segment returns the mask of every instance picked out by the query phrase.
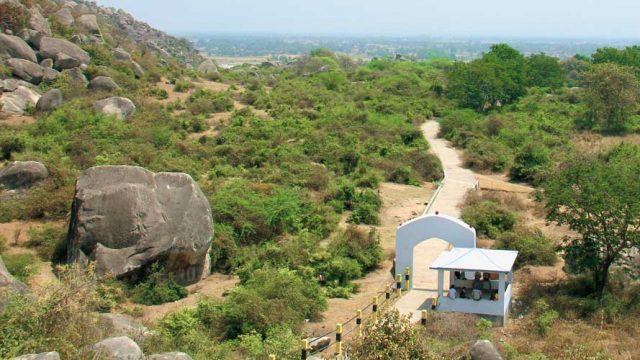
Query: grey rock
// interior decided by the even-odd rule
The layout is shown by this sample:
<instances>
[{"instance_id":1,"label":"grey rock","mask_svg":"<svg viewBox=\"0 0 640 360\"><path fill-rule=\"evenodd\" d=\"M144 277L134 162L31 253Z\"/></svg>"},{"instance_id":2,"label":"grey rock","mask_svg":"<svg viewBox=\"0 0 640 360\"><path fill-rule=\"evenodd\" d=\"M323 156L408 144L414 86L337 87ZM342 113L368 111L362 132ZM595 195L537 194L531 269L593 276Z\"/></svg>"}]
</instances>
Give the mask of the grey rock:
<instances>
[{"instance_id":1,"label":"grey rock","mask_svg":"<svg viewBox=\"0 0 640 360\"><path fill-rule=\"evenodd\" d=\"M169 352L171 353L166 353L151 355L146 358L146 360L194 360L188 354L180 352Z\"/></svg>"},{"instance_id":2,"label":"grey rock","mask_svg":"<svg viewBox=\"0 0 640 360\"><path fill-rule=\"evenodd\" d=\"M127 118L131 115L136 111L136 107L134 103L129 99L121 97L112 97L110 98L104 99L96 102L94 105L95 110L102 112L105 114L114 116L119 119L123 120Z\"/></svg>"},{"instance_id":3,"label":"grey rock","mask_svg":"<svg viewBox=\"0 0 640 360\"><path fill-rule=\"evenodd\" d=\"M63 25L67 27L71 27L73 26L75 22L71 9L67 7L64 7L59 10L53 14L56 20L57 20Z\"/></svg>"},{"instance_id":4,"label":"grey rock","mask_svg":"<svg viewBox=\"0 0 640 360\"><path fill-rule=\"evenodd\" d=\"M132 65L132 69L136 78L140 78L144 77L145 73L145 72L141 65L138 63L134 61L132 61L131 64Z\"/></svg>"},{"instance_id":5,"label":"grey rock","mask_svg":"<svg viewBox=\"0 0 640 360\"><path fill-rule=\"evenodd\" d=\"M63 8L68 8L72 9L79 5L78 4L78 3L74 1L67 1L63 3Z\"/></svg>"},{"instance_id":6,"label":"grey rock","mask_svg":"<svg viewBox=\"0 0 640 360\"><path fill-rule=\"evenodd\" d=\"M121 48L115 48L113 52L113 56L115 60L120 61L131 61L132 59L130 54L125 50Z\"/></svg>"},{"instance_id":7,"label":"grey rock","mask_svg":"<svg viewBox=\"0 0 640 360\"><path fill-rule=\"evenodd\" d=\"M95 91L110 92L119 89L118 85L110 77L102 76L98 76L90 81L89 85L89 89Z\"/></svg>"},{"instance_id":8,"label":"grey rock","mask_svg":"<svg viewBox=\"0 0 640 360\"><path fill-rule=\"evenodd\" d=\"M48 83L52 82L57 79L60 74L60 72L54 69L50 68L44 68L44 74L43 81Z\"/></svg>"},{"instance_id":9,"label":"grey rock","mask_svg":"<svg viewBox=\"0 0 640 360\"><path fill-rule=\"evenodd\" d=\"M182 173L153 173L140 167L128 166L98 166L86 170L77 182L72 209L68 246L69 261L84 264L94 259L97 275L112 274L119 278L136 277L142 270L155 262L160 261L166 272L171 274L182 284L195 283L208 274L207 257L213 235L212 216L209 203L197 184L189 175Z\"/></svg>"},{"instance_id":10,"label":"grey rock","mask_svg":"<svg viewBox=\"0 0 640 360\"><path fill-rule=\"evenodd\" d=\"M30 38L28 39L28 43L33 46L34 49L39 49L40 47L40 43L43 37L47 36L46 35L40 32L30 31L29 34L30 34ZM36 52L36 56L37 56L39 52Z\"/></svg>"},{"instance_id":11,"label":"grey rock","mask_svg":"<svg viewBox=\"0 0 640 360\"><path fill-rule=\"evenodd\" d=\"M28 22L28 27L31 29L49 36L51 35L51 29L49 24L40 11L36 7L32 7L29 11L30 14Z\"/></svg>"},{"instance_id":12,"label":"grey rock","mask_svg":"<svg viewBox=\"0 0 640 360\"><path fill-rule=\"evenodd\" d=\"M38 101L36 105L36 110L40 112L48 112L52 111L56 109L63 104L63 94L61 90L57 89L53 89L48 91L44 94L42 96Z\"/></svg>"},{"instance_id":13,"label":"grey rock","mask_svg":"<svg viewBox=\"0 0 640 360\"><path fill-rule=\"evenodd\" d=\"M147 328L141 324L132 317L127 315L107 313L98 315L100 322L105 328L109 336L128 336L134 339L141 340L150 335L151 333L148 328Z\"/></svg>"},{"instance_id":14,"label":"grey rock","mask_svg":"<svg viewBox=\"0 0 640 360\"><path fill-rule=\"evenodd\" d=\"M54 65L55 69L60 70L72 69L73 68L78 67L81 65L80 61L76 59L71 57L64 53L59 53L55 55L54 61Z\"/></svg>"},{"instance_id":15,"label":"grey rock","mask_svg":"<svg viewBox=\"0 0 640 360\"><path fill-rule=\"evenodd\" d=\"M0 34L0 60L4 60L12 58L17 58L27 60L33 62L37 62L36 54L35 53L24 40L19 37L10 35Z\"/></svg>"},{"instance_id":16,"label":"grey rock","mask_svg":"<svg viewBox=\"0 0 640 360\"><path fill-rule=\"evenodd\" d=\"M310 344L310 351L313 352L323 349L327 347L331 344L331 338L326 336L324 337L311 339Z\"/></svg>"},{"instance_id":17,"label":"grey rock","mask_svg":"<svg viewBox=\"0 0 640 360\"><path fill-rule=\"evenodd\" d=\"M218 73L218 71L217 67L214 62L211 59L207 59L198 66L198 70L201 74L205 75L209 75Z\"/></svg>"},{"instance_id":18,"label":"grey rock","mask_svg":"<svg viewBox=\"0 0 640 360\"><path fill-rule=\"evenodd\" d=\"M36 85L43 81L44 73L44 68L36 63L22 59L14 58L6 61L7 66L12 70L13 75L19 78Z\"/></svg>"},{"instance_id":19,"label":"grey rock","mask_svg":"<svg viewBox=\"0 0 640 360\"><path fill-rule=\"evenodd\" d=\"M76 20L79 26L83 28L86 31L91 34L101 34L100 29L98 24L96 15L92 14L86 14L78 17Z\"/></svg>"},{"instance_id":20,"label":"grey rock","mask_svg":"<svg viewBox=\"0 0 640 360\"><path fill-rule=\"evenodd\" d=\"M28 354L13 358L13 360L60 360L60 356L59 353L55 352L45 352L47 353L33 354Z\"/></svg>"},{"instance_id":21,"label":"grey rock","mask_svg":"<svg viewBox=\"0 0 640 360\"><path fill-rule=\"evenodd\" d=\"M71 69L65 70L62 71L62 74L69 76L69 80L70 84L71 85L75 87L85 87L88 85L88 81L82 70L79 67Z\"/></svg>"},{"instance_id":22,"label":"grey rock","mask_svg":"<svg viewBox=\"0 0 640 360\"><path fill-rule=\"evenodd\" d=\"M143 353L139 346L130 338L123 336L121 337L114 337L105 339L95 344L91 347L91 351L96 358L100 359L105 358L113 360L139 360L143 359Z\"/></svg>"},{"instance_id":23,"label":"grey rock","mask_svg":"<svg viewBox=\"0 0 640 360\"><path fill-rule=\"evenodd\" d=\"M478 340L472 347L470 351L471 359L474 360L502 360L503 358L495 347L490 341L486 340Z\"/></svg>"},{"instance_id":24,"label":"grey rock","mask_svg":"<svg viewBox=\"0 0 640 360\"><path fill-rule=\"evenodd\" d=\"M23 29L16 35L20 38L25 42L29 43L30 40L33 35L37 33L37 31L24 28L26 29Z\"/></svg>"},{"instance_id":25,"label":"grey rock","mask_svg":"<svg viewBox=\"0 0 640 360\"><path fill-rule=\"evenodd\" d=\"M28 188L47 178L49 175L48 171L42 163L34 161L16 161L0 169L0 185L6 188L11 189Z\"/></svg>"},{"instance_id":26,"label":"grey rock","mask_svg":"<svg viewBox=\"0 0 640 360\"><path fill-rule=\"evenodd\" d=\"M45 59L40 62L40 66L42 66L44 68L53 68L54 63L53 59Z\"/></svg>"},{"instance_id":27,"label":"grey rock","mask_svg":"<svg viewBox=\"0 0 640 360\"><path fill-rule=\"evenodd\" d=\"M2 312L6 306L7 295L17 294L28 294L29 290L27 286L15 278L10 274L5 266L1 256L0 257L0 312Z\"/></svg>"},{"instance_id":28,"label":"grey rock","mask_svg":"<svg viewBox=\"0 0 640 360\"><path fill-rule=\"evenodd\" d=\"M22 115L28 108L35 106L40 97L40 96L35 90L23 85L19 85L11 92L6 92L1 94L0 99L0 108L4 114L6 113Z\"/></svg>"},{"instance_id":29,"label":"grey rock","mask_svg":"<svg viewBox=\"0 0 640 360\"><path fill-rule=\"evenodd\" d=\"M39 51L43 58L55 59L57 54L62 53L76 60L82 64L89 64L90 60L90 57L88 53L73 43L66 40L48 37L43 37L40 41Z\"/></svg>"},{"instance_id":30,"label":"grey rock","mask_svg":"<svg viewBox=\"0 0 640 360\"><path fill-rule=\"evenodd\" d=\"M70 40L71 42L77 45L80 45L89 43L89 39L86 35L82 34L76 34L72 36Z\"/></svg>"},{"instance_id":31,"label":"grey rock","mask_svg":"<svg viewBox=\"0 0 640 360\"><path fill-rule=\"evenodd\" d=\"M81 3L74 7L73 8L73 12L79 15L92 13L89 7L83 3Z\"/></svg>"},{"instance_id":32,"label":"grey rock","mask_svg":"<svg viewBox=\"0 0 640 360\"><path fill-rule=\"evenodd\" d=\"M0 80L0 94L3 92L11 92L15 91L18 87L20 85L18 80L17 79L9 78L10 79Z\"/></svg>"}]
</instances>

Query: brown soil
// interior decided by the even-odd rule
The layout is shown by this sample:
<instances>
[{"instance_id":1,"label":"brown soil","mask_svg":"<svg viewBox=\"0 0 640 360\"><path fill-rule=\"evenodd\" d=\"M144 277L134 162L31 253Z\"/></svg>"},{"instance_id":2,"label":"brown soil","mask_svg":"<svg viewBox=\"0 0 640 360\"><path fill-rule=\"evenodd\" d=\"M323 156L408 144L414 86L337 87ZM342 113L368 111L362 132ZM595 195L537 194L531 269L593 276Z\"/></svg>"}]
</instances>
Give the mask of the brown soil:
<instances>
[{"instance_id":1,"label":"brown soil","mask_svg":"<svg viewBox=\"0 0 640 360\"><path fill-rule=\"evenodd\" d=\"M0 118L0 125L6 125L14 127L35 123L36 119L35 118L31 116L17 115L8 115L10 116Z\"/></svg>"}]
</instances>

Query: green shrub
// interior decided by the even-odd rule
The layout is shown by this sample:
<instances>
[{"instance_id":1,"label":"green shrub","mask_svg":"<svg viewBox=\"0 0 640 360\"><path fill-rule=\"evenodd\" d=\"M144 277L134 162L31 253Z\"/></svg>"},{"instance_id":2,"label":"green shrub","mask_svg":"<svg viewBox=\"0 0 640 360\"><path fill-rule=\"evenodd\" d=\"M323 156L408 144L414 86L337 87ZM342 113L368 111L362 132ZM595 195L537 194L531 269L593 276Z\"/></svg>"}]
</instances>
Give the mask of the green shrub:
<instances>
[{"instance_id":1,"label":"green shrub","mask_svg":"<svg viewBox=\"0 0 640 360\"><path fill-rule=\"evenodd\" d=\"M516 267L521 267L525 265L540 265L551 266L555 264L557 260L557 256L555 246L549 239L545 237L539 229L531 230L527 228L518 228L514 231L504 232L498 236L494 247L498 249L511 250L516 250L519 252L516 262Z\"/></svg>"},{"instance_id":2,"label":"green shrub","mask_svg":"<svg viewBox=\"0 0 640 360\"><path fill-rule=\"evenodd\" d=\"M464 164L468 167L479 170L487 170L497 172L501 172L508 168L511 160L511 156L509 148L499 143L486 138L480 138L476 139L473 139L468 142L464 155Z\"/></svg>"},{"instance_id":3,"label":"green shrub","mask_svg":"<svg viewBox=\"0 0 640 360\"><path fill-rule=\"evenodd\" d=\"M490 339L491 337L491 330L493 326L493 323L489 320L485 318L481 318L476 322L475 326L477 330L479 339Z\"/></svg>"},{"instance_id":4,"label":"green shrub","mask_svg":"<svg viewBox=\"0 0 640 360\"><path fill-rule=\"evenodd\" d=\"M351 258L356 260L361 266L363 271L367 272L376 269L378 265L383 259L383 252L380 243L379 237L374 227L367 231L356 226L350 225L347 229L338 236L329 246L330 250L337 255Z\"/></svg>"},{"instance_id":5,"label":"green shrub","mask_svg":"<svg viewBox=\"0 0 640 360\"><path fill-rule=\"evenodd\" d=\"M382 202L378 194L370 189L364 189L364 190L357 192L354 200L355 204L353 210L348 219L348 222L358 224L364 224L375 225L379 223L379 219L378 215Z\"/></svg>"},{"instance_id":6,"label":"green shrub","mask_svg":"<svg viewBox=\"0 0 640 360\"><path fill-rule=\"evenodd\" d=\"M8 246L6 238L2 235L0 235L0 255L2 255L7 249L8 251Z\"/></svg>"},{"instance_id":7,"label":"green shrub","mask_svg":"<svg viewBox=\"0 0 640 360\"><path fill-rule=\"evenodd\" d=\"M180 285L174 280L172 276L165 274L162 266L158 263L154 263L151 268L149 273L145 279L134 287L131 292L131 298L138 303L148 305L157 305L169 302L173 302L182 299L188 295L187 289Z\"/></svg>"},{"instance_id":8,"label":"green shrub","mask_svg":"<svg viewBox=\"0 0 640 360\"><path fill-rule=\"evenodd\" d=\"M67 232L66 225L50 224L45 224L40 227L32 227L28 229L29 240L25 245L29 248L35 248L39 256L42 261L51 261L54 263L62 263L66 261Z\"/></svg>"},{"instance_id":9,"label":"green shrub","mask_svg":"<svg viewBox=\"0 0 640 360\"><path fill-rule=\"evenodd\" d=\"M534 304L534 311L536 315L534 322L536 327L537 332L543 337L547 335L548 331L551 326L559 317L559 313L555 310L550 308L547 302L543 299L538 299Z\"/></svg>"},{"instance_id":10,"label":"green shrub","mask_svg":"<svg viewBox=\"0 0 640 360\"><path fill-rule=\"evenodd\" d=\"M330 259L326 262L318 267L317 272L323 276L330 285L337 286L345 286L352 280L360 278L363 274L362 267L358 261L354 259L346 257L339 256Z\"/></svg>"},{"instance_id":11,"label":"green shrub","mask_svg":"<svg viewBox=\"0 0 640 360\"><path fill-rule=\"evenodd\" d=\"M193 88L194 86L189 80L179 79L177 79L174 84L174 91L177 92L186 92Z\"/></svg>"},{"instance_id":12,"label":"green shrub","mask_svg":"<svg viewBox=\"0 0 640 360\"><path fill-rule=\"evenodd\" d=\"M494 239L503 232L513 230L517 219L516 215L493 201L484 200L470 206L465 207L461 213L461 218L467 223L475 228L478 235L486 236Z\"/></svg>"},{"instance_id":13,"label":"green shrub","mask_svg":"<svg viewBox=\"0 0 640 360\"><path fill-rule=\"evenodd\" d=\"M260 334L253 332L239 337L238 350L242 358L265 359L274 354L278 359L291 359L296 358L299 354L300 342L298 336L285 326L280 325L269 329L265 338Z\"/></svg>"},{"instance_id":14,"label":"green shrub","mask_svg":"<svg viewBox=\"0 0 640 360\"><path fill-rule=\"evenodd\" d=\"M21 253L21 254L4 255L3 260L8 271L15 277L19 280L23 282L27 282L31 276L37 273L38 269L37 259L33 256L34 255Z\"/></svg>"},{"instance_id":15,"label":"green shrub","mask_svg":"<svg viewBox=\"0 0 640 360\"><path fill-rule=\"evenodd\" d=\"M539 143L531 143L524 146L515 156L513 165L510 171L511 178L515 180L529 181L535 183L540 180L539 178L542 173L550 167L551 163L551 150Z\"/></svg>"},{"instance_id":16,"label":"green shrub","mask_svg":"<svg viewBox=\"0 0 640 360\"><path fill-rule=\"evenodd\" d=\"M164 89L153 86L148 89L147 92L148 95L157 98L155 99L163 100L168 99L169 95L167 91Z\"/></svg>"},{"instance_id":17,"label":"green shrub","mask_svg":"<svg viewBox=\"0 0 640 360\"><path fill-rule=\"evenodd\" d=\"M198 89L187 98L187 109L193 114L200 114L209 115L210 113L225 112L233 109L233 100L228 92L214 92L206 90Z\"/></svg>"}]
</instances>

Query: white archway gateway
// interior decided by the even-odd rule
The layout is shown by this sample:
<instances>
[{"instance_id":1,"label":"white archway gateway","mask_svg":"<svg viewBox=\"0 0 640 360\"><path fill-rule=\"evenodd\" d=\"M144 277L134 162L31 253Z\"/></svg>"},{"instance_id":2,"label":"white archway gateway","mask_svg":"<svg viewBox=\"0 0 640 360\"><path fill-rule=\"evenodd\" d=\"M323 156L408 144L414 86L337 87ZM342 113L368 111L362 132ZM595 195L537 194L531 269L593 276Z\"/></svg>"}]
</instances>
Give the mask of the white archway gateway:
<instances>
[{"instance_id":1,"label":"white archway gateway","mask_svg":"<svg viewBox=\"0 0 640 360\"><path fill-rule=\"evenodd\" d=\"M405 280L404 275L406 267L410 269L410 273L414 275L414 248L419 244L425 241L436 238L447 242L454 247L465 248L476 248L476 233L474 228L460 220L446 215L436 214L428 214L414 219L403 224L398 228L396 235L396 259L395 270L396 274L402 274L403 287ZM411 279L408 284L410 289L414 287ZM427 267L431 264L425 264Z\"/></svg>"}]
</instances>

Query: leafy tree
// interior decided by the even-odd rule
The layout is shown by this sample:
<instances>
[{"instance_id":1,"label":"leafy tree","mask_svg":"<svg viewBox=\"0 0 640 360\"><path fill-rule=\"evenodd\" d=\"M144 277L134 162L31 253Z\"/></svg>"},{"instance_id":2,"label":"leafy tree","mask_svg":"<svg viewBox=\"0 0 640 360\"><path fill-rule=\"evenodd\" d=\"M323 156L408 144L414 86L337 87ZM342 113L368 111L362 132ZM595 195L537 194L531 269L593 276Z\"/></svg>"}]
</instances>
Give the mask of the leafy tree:
<instances>
[{"instance_id":1,"label":"leafy tree","mask_svg":"<svg viewBox=\"0 0 640 360\"><path fill-rule=\"evenodd\" d=\"M590 271L593 276L596 292L601 298L608 282L610 267L615 264L625 266L629 264L629 256L640 248L640 185L638 178L640 172L640 147L636 145L620 145L605 157L590 155L575 155L559 167L543 185L548 213L547 219L561 225L567 225L572 230L580 234L580 237L568 237L562 247L569 268L577 272Z\"/></svg>"},{"instance_id":2,"label":"leafy tree","mask_svg":"<svg viewBox=\"0 0 640 360\"><path fill-rule=\"evenodd\" d=\"M550 87L554 89L559 88L564 84L565 78L565 73L563 67L557 58L545 55L544 53L531 55L527 59L527 82L528 86Z\"/></svg>"},{"instance_id":3,"label":"leafy tree","mask_svg":"<svg viewBox=\"0 0 640 360\"><path fill-rule=\"evenodd\" d=\"M640 70L640 46L636 45L622 49L608 47L600 48L592 55L592 61L597 64L606 63L612 63L634 67L638 70Z\"/></svg>"},{"instance_id":4,"label":"leafy tree","mask_svg":"<svg viewBox=\"0 0 640 360\"><path fill-rule=\"evenodd\" d=\"M626 66L610 63L593 65L589 72L585 75L584 84L586 91L586 100L589 111L590 120L604 129L610 131L619 131L624 130L627 121L629 117L637 107L637 104L640 99L640 84L635 76L632 68Z\"/></svg>"}]
</instances>

